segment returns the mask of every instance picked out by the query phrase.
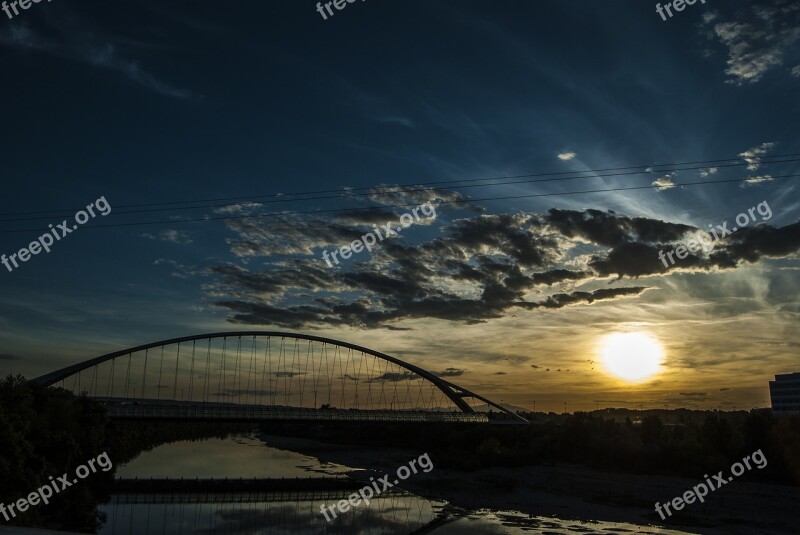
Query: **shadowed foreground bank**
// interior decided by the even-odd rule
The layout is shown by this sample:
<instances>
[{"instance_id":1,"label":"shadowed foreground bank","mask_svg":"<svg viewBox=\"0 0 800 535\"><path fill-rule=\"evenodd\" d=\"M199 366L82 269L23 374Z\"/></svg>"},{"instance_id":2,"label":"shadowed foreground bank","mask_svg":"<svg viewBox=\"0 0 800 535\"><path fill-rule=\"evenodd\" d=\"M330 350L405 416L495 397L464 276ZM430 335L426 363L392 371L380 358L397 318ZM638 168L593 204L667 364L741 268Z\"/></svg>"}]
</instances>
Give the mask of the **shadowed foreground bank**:
<instances>
[{"instance_id":1,"label":"shadowed foreground bank","mask_svg":"<svg viewBox=\"0 0 800 535\"><path fill-rule=\"evenodd\" d=\"M764 469L749 471L742 476L744 480L784 484L800 484L800 416L773 418L769 410L728 412L677 410L668 412L670 420L682 422L677 424L664 424L661 416L650 411L622 411L623 418L616 414L610 416L608 411L562 415L525 415L533 421L546 420L529 426L511 427L476 425L453 426L382 424L346 424L334 426L281 424L262 427L264 432L357 446L410 448L416 451L426 451L438 458L440 467L469 471L490 467L516 467L557 463L570 463L607 471L700 478L705 474L728 469L733 463L760 449L769 463Z\"/></svg>"},{"instance_id":2,"label":"shadowed foreground bank","mask_svg":"<svg viewBox=\"0 0 800 535\"><path fill-rule=\"evenodd\" d=\"M66 473L72 475L77 467L105 452L114 466L107 472L98 470L61 492L54 494L47 504L38 503L7 521L0 517L1 526L12 525L95 533L106 519L96 506L109 500L116 468L140 454L161 444L178 440L226 436L230 433L245 430L242 426L214 424L123 424L109 421L101 404L85 396L76 396L63 389L43 386L28 382L21 376L8 376L0 381L0 503L11 504Z\"/></svg>"}]
</instances>

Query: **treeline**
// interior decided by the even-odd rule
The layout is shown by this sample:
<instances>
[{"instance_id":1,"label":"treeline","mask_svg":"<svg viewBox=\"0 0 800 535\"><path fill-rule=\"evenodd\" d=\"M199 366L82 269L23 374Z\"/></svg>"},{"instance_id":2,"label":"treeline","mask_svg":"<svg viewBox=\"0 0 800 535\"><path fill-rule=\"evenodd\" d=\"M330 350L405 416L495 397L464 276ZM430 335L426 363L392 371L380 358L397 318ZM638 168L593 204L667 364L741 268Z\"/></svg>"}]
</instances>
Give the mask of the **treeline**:
<instances>
[{"instance_id":1,"label":"treeline","mask_svg":"<svg viewBox=\"0 0 800 535\"><path fill-rule=\"evenodd\" d=\"M50 476L57 478L66 472L70 481L75 478L75 469L105 451L114 465L109 472L98 471L50 498L50 503L32 506L8 521L0 515L0 525L9 524L94 533L106 520L96 506L109 500L116 468L146 451L163 444L180 440L198 440L214 437L224 437L234 432L248 432L253 425L185 422L181 423L113 422L107 419L103 405L85 396L76 396L66 390L29 383L21 376L0 379L0 503L11 504L50 482Z\"/></svg>"},{"instance_id":2,"label":"treeline","mask_svg":"<svg viewBox=\"0 0 800 535\"><path fill-rule=\"evenodd\" d=\"M800 483L800 417L773 418L768 409L736 412L694 411L691 418L683 418L687 423L664 424L660 415L642 413L639 418L620 421L594 413L578 413L551 418L540 418L543 422L528 426L456 425L352 424L345 427L303 426L296 425L270 426L268 432L292 435L351 444L405 447L430 453L437 466L465 470L496 466L514 467L539 464L574 463L602 470L683 476L697 478L723 470L728 471L733 463L760 449L769 461L765 469L746 472L743 478L774 483Z\"/></svg>"},{"instance_id":3,"label":"treeline","mask_svg":"<svg viewBox=\"0 0 800 535\"><path fill-rule=\"evenodd\" d=\"M77 397L62 389L53 389L29 383L21 376L0 379L0 503L11 504L50 482L50 477L57 478L67 471L71 482L75 477L75 469L106 450L115 465L106 429L107 423L104 410L99 403L84 397ZM47 505L41 503L7 521L0 516L0 523L64 529L94 533L103 520L95 505L107 500L114 473L113 469L107 472L98 471L52 497Z\"/></svg>"}]
</instances>

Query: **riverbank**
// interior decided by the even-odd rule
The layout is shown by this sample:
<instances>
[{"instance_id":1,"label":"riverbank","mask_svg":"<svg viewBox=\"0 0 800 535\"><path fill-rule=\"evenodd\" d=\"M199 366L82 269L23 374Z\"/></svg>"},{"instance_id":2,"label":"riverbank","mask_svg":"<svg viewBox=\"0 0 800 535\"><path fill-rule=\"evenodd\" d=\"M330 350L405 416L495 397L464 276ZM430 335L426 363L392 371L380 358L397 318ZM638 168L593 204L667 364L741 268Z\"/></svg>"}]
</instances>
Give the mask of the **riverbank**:
<instances>
[{"instance_id":1,"label":"riverbank","mask_svg":"<svg viewBox=\"0 0 800 535\"><path fill-rule=\"evenodd\" d=\"M706 503L694 503L663 522L654 510L655 501L664 502L679 496L699 482L686 478L603 472L572 465L534 466L519 468L492 468L466 472L437 468L433 457L434 469L429 473L418 473L402 483L404 489L429 499L444 500L466 512L483 509L508 510L539 516L651 525L688 532L713 535L730 534L752 535L768 533L795 533L800 519L800 488L738 481L706 497ZM261 434L260 439L271 446L298 452L315 457L321 461L337 463L359 469L350 474L352 478L367 480L372 476L394 473L397 468L423 453L409 450L348 446L290 437Z\"/></svg>"}]
</instances>

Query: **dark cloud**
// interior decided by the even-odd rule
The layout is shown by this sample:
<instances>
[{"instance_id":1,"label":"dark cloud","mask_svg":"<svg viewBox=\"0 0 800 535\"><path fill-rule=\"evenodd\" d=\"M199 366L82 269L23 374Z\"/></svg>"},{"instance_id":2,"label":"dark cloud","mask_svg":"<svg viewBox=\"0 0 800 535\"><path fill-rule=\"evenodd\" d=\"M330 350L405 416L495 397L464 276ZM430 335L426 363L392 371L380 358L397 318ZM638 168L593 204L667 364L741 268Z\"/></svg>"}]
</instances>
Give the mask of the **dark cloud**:
<instances>
[{"instance_id":1,"label":"dark cloud","mask_svg":"<svg viewBox=\"0 0 800 535\"><path fill-rule=\"evenodd\" d=\"M381 224L389 222L394 222L398 220L400 213L383 208L377 207L368 208L341 212L336 215L336 220L342 223L347 223L370 226L373 224Z\"/></svg>"},{"instance_id":2,"label":"dark cloud","mask_svg":"<svg viewBox=\"0 0 800 535\"><path fill-rule=\"evenodd\" d=\"M0 360L10 361L23 360L20 356L12 354L4 353L0 355Z\"/></svg>"},{"instance_id":3,"label":"dark cloud","mask_svg":"<svg viewBox=\"0 0 800 535\"><path fill-rule=\"evenodd\" d=\"M253 390L241 389L227 389L216 392L217 397L235 397L237 398L245 396L253 396L257 397L262 396L268 396L281 393L281 392L266 390L257 389Z\"/></svg>"},{"instance_id":4,"label":"dark cloud","mask_svg":"<svg viewBox=\"0 0 800 535\"><path fill-rule=\"evenodd\" d=\"M694 227L645 218L630 218L618 215L612 211L605 212L598 210L590 209L582 212L569 210L550 209L544 220L565 236L571 238L579 238L601 246L614 247L626 243L635 241L654 242L664 242L677 240L687 232L691 231Z\"/></svg>"},{"instance_id":5,"label":"dark cloud","mask_svg":"<svg viewBox=\"0 0 800 535\"><path fill-rule=\"evenodd\" d=\"M270 222L253 219L236 220L228 224L239 236L230 242L234 252L241 256L262 256L269 260L259 272L237 265L216 265L206 271L213 279L205 288L216 304L230 311L230 322L251 325L271 325L296 329L320 325L404 329L396 323L409 319L438 319L474 324L507 315L512 308L553 309L636 296L647 290L648 286L614 287L572 292L571 285L600 278L630 278L692 270L733 269L743 262L790 256L800 250L800 222L779 229L763 224L745 228L715 243L710 255L699 251L667 268L659 258L659 251L669 251L701 230L693 227L640 217L632 218L607 210L551 210L545 214L480 214L442 224L434 238L413 245L401 238L384 239L371 253L365 251L357 262L330 268L318 257L322 249L337 247L363 235L365 222L384 218L388 214L380 208L349 212L329 220L279 217ZM571 250L584 242L595 250L571 262L566 262ZM545 288L559 284L560 293L549 295Z\"/></svg>"},{"instance_id":6,"label":"dark cloud","mask_svg":"<svg viewBox=\"0 0 800 535\"><path fill-rule=\"evenodd\" d=\"M417 374L410 372L407 371L403 372L387 372L376 377L368 379L366 382L370 383L379 382L396 382L416 380L421 378Z\"/></svg>"},{"instance_id":7,"label":"dark cloud","mask_svg":"<svg viewBox=\"0 0 800 535\"><path fill-rule=\"evenodd\" d=\"M708 256L704 256L702 251L691 253L684 259L676 259L676 263L667 268L659 257L659 251L672 251L678 244L663 244L625 243L613 248L604 255L594 255L588 264L599 276L635 277L662 274L672 270L692 271L718 269L734 269L744 262L753 263L765 258L783 258L796 254L800 248L800 221L783 227L778 228L762 224L758 226L742 228L715 243L714 248Z\"/></svg>"},{"instance_id":8,"label":"dark cloud","mask_svg":"<svg viewBox=\"0 0 800 535\"><path fill-rule=\"evenodd\" d=\"M721 248L711 254L709 261L720 268L734 268L741 261L753 263L763 258L782 258L793 254L800 250L800 221L793 224L780 228L764 225L742 228L735 233L726 237Z\"/></svg>"},{"instance_id":9,"label":"dark cloud","mask_svg":"<svg viewBox=\"0 0 800 535\"><path fill-rule=\"evenodd\" d=\"M551 296L541 302L532 303L526 302L517 304L526 308L533 309L542 307L547 308L560 308L571 305L585 303L592 303L597 301L610 300L623 296L637 295L648 289L647 287L626 287L622 288L600 289L590 292L577 291L568 294L564 293Z\"/></svg>"},{"instance_id":10,"label":"dark cloud","mask_svg":"<svg viewBox=\"0 0 800 535\"><path fill-rule=\"evenodd\" d=\"M555 269L546 272L536 273L531 276L532 283L535 285L544 285L551 286L551 285L567 281L576 281L590 277L593 273L585 271L572 271L564 269Z\"/></svg>"},{"instance_id":11,"label":"dark cloud","mask_svg":"<svg viewBox=\"0 0 800 535\"><path fill-rule=\"evenodd\" d=\"M443 371L439 372L433 372L435 376L442 377L455 377L462 376L466 371L466 370L454 368L447 368Z\"/></svg>"},{"instance_id":12,"label":"dark cloud","mask_svg":"<svg viewBox=\"0 0 800 535\"><path fill-rule=\"evenodd\" d=\"M705 392L680 392L679 395L687 397L695 398L699 398L706 397L708 394Z\"/></svg>"}]
</instances>

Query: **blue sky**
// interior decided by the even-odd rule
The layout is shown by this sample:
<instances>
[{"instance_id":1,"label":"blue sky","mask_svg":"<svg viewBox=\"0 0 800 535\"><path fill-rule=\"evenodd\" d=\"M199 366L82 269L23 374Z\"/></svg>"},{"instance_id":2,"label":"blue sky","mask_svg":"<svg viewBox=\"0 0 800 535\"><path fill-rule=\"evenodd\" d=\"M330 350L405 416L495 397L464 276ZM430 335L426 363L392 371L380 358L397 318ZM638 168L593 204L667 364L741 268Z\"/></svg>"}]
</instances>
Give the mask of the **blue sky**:
<instances>
[{"instance_id":1,"label":"blue sky","mask_svg":"<svg viewBox=\"0 0 800 535\"><path fill-rule=\"evenodd\" d=\"M0 270L0 372L35 375L95 354L161 338L248 326L320 333L417 359L425 366L465 370L461 383L525 406L535 389L538 399L594 401L624 394L626 404L764 405L769 375L791 371L797 360L798 219L800 200L795 178L769 178L800 173L798 162L764 163L770 156L799 153L800 7L784 1L697 3L663 22L651 2L357 1L323 21L312 2L55 2L35 4L10 20L0 13L3 190L0 206L3 216L0 251L10 255L78 209L104 195L113 209L12 271ZM624 257L628 268L595 269L601 260L614 265L622 246L646 241L633 233L622 244L597 237L605 225L631 230L635 217L652 220L661 233L649 246L675 241L673 224L701 228L727 220L763 201L772 208L769 233L741 234L724 243L727 262L698 255L695 263L660 273L636 255ZM575 171L714 159L751 165L684 170L553 182L448 186L387 196L374 189L369 196L222 206L175 210L175 205L142 207L161 211L125 214L129 205L427 183L534 173ZM320 251L342 246L341 237L367 229L365 213L348 219L324 210L381 207L382 222L397 218L399 204L515 196L522 198L443 205L434 224L412 226L406 235L333 271L320 262ZM658 337L668 354L663 375L634 392L586 364L605 332L642 329ZM538 197L528 195L748 177L745 183ZM558 269L585 273L550 285L532 283L533 275ZM504 264L498 280L463 277L465 265L491 271L488 262ZM429 268L417 294L397 295L388 286L406 287ZM524 238L543 258L533 263L513 243ZM582 213L593 231L579 232L564 211ZM320 213L249 219L245 216L276 210ZM559 307L519 307L518 302L540 303L556 294ZM604 300L580 296L601 289L620 291ZM180 219L227 216L243 219L182 223ZM538 373L540 369L572 369L572 376ZM514 367L526 369L512 381L502 377ZM364 313L331 312L357 304ZM516 270L526 281L511 289ZM462 261L458 269L434 258ZM615 217L589 216L590 208Z\"/></svg>"}]
</instances>

